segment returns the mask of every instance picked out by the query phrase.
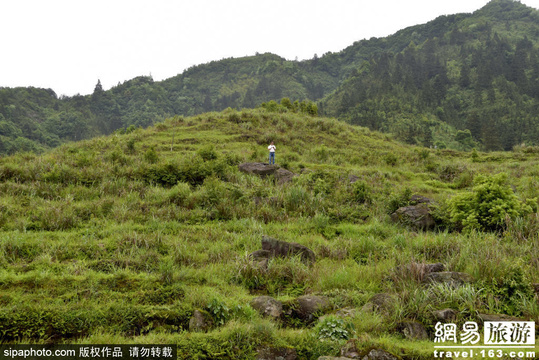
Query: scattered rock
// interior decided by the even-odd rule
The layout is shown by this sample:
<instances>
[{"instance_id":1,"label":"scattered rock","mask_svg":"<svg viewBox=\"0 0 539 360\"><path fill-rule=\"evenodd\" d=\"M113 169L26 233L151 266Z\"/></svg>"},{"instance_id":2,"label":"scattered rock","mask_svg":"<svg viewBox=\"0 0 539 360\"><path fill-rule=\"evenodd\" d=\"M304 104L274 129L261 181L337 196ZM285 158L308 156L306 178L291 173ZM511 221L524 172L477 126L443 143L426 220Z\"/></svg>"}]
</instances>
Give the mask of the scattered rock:
<instances>
[{"instance_id":1,"label":"scattered rock","mask_svg":"<svg viewBox=\"0 0 539 360\"><path fill-rule=\"evenodd\" d=\"M283 307L281 302L269 296L261 296L256 298L251 301L251 306L256 310L262 315L271 317L276 319L281 317L283 311Z\"/></svg>"},{"instance_id":2,"label":"scattered rock","mask_svg":"<svg viewBox=\"0 0 539 360\"><path fill-rule=\"evenodd\" d=\"M437 319L441 321L451 321L456 319L457 313L458 312L453 309L449 308L445 309L433 311L433 314L436 318Z\"/></svg>"},{"instance_id":3,"label":"scattered rock","mask_svg":"<svg viewBox=\"0 0 539 360\"><path fill-rule=\"evenodd\" d=\"M194 332L204 332L208 330L211 326L211 322L207 320L207 319L203 312L199 310L194 310L193 314L189 322L189 331Z\"/></svg>"},{"instance_id":4,"label":"scattered rock","mask_svg":"<svg viewBox=\"0 0 539 360\"><path fill-rule=\"evenodd\" d=\"M268 348L264 348L259 350L256 358L258 360L294 360L298 359L297 353L294 348L288 348L284 347L274 348L270 347Z\"/></svg>"},{"instance_id":5,"label":"scattered rock","mask_svg":"<svg viewBox=\"0 0 539 360\"><path fill-rule=\"evenodd\" d=\"M397 278L412 278L417 281L421 282L425 280L425 276L430 273L437 272L441 272L445 271L445 265L441 263L428 264L413 262L405 265L399 266L395 268L394 273Z\"/></svg>"},{"instance_id":6,"label":"scattered rock","mask_svg":"<svg viewBox=\"0 0 539 360\"><path fill-rule=\"evenodd\" d=\"M443 283L447 284L451 286L459 286L472 281L472 277L469 274L458 272L441 271L443 272L434 272L427 274L424 281L428 283Z\"/></svg>"},{"instance_id":7,"label":"scattered rock","mask_svg":"<svg viewBox=\"0 0 539 360\"><path fill-rule=\"evenodd\" d=\"M378 312L382 314L387 315L391 313L395 306L396 302L395 297L389 294L385 293L380 293L375 295L363 306L361 311L368 312Z\"/></svg>"},{"instance_id":8,"label":"scattered rock","mask_svg":"<svg viewBox=\"0 0 539 360\"><path fill-rule=\"evenodd\" d=\"M359 359L363 360L399 360L400 358L393 354L381 349L372 349L369 351Z\"/></svg>"},{"instance_id":9,"label":"scattered rock","mask_svg":"<svg viewBox=\"0 0 539 360\"><path fill-rule=\"evenodd\" d=\"M428 340L428 335L425 326L421 323L416 321L405 321L397 324L397 329L409 340Z\"/></svg>"},{"instance_id":10,"label":"scattered rock","mask_svg":"<svg viewBox=\"0 0 539 360\"><path fill-rule=\"evenodd\" d=\"M412 205L400 208L391 215L392 222L406 224L410 226L416 230L428 230L433 228L436 224L429 207L427 203L421 203L417 205Z\"/></svg>"},{"instance_id":11,"label":"scattered rock","mask_svg":"<svg viewBox=\"0 0 539 360\"><path fill-rule=\"evenodd\" d=\"M315 320L317 316L315 315L328 311L331 307L331 306L327 298L322 296L308 295L304 295L294 300L294 305L291 307L292 313L296 317L306 322L311 322Z\"/></svg>"},{"instance_id":12,"label":"scattered rock","mask_svg":"<svg viewBox=\"0 0 539 360\"><path fill-rule=\"evenodd\" d=\"M355 343L357 341L353 339L347 342L341 349L341 356L348 358L356 359L360 356Z\"/></svg>"},{"instance_id":13,"label":"scattered rock","mask_svg":"<svg viewBox=\"0 0 539 360\"><path fill-rule=\"evenodd\" d=\"M321 356L317 359L320 360L353 360L352 358L346 357L341 357L325 356Z\"/></svg>"},{"instance_id":14,"label":"scattered rock","mask_svg":"<svg viewBox=\"0 0 539 360\"><path fill-rule=\"evenodd\" d=\"M262 241L262 249L270 252L270 257L283 257L294 256L299 255L304 263L311 264L315 262L315 255L313 251L306 247L302 245L295 243L289 243L272 238L271 237L263 236Z\"/></svg>"}]
</instances>

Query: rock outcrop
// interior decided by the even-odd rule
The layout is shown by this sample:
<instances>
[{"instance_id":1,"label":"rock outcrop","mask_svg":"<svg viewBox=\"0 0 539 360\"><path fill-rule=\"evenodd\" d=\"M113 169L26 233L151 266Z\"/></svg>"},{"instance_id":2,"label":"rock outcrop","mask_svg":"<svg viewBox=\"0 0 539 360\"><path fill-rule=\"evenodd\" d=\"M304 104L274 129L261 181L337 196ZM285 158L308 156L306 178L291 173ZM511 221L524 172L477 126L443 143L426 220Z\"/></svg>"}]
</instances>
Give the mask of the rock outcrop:
<instances>
[{"instance_id":1,"label":"rock outcrop","mask_svg":"<svg viewBox=\"0 0 539 360\"><path fill-rule=\"evenodd\" d=\"M276 319L280 318L283 312L283 306L281 302L269 296L259 296L251 301L250 305L262 315L268 317Z\"/></svg>"},{"instance_id":2,"label":"rock outcrop","mask_svg":"<svg viewBox=\"0 0 539 360\"><path fill-rule=\"evenodd\" d=\"M277 165L271 165L264 163L243 163L237 166L240 171L245 173L257 175L263 177L273 175L275 179L278 184L283 184L291 181L293 177L298 175Z\"/></svg>"},{"instance_id":3,"label":"rock outcrop","mask_svg":"<svg viewBox=\"0 0 539 360\"><path fill-rule=\"evenodd\" d=\"M295 243L290 243L275 239L267 236L262 236L262 250L267 252L268 257L288 257L299 256L303 262L307 264L311 264L315 262L316 257L313 251L305 246Z\"/></svg>"}]
</instances>

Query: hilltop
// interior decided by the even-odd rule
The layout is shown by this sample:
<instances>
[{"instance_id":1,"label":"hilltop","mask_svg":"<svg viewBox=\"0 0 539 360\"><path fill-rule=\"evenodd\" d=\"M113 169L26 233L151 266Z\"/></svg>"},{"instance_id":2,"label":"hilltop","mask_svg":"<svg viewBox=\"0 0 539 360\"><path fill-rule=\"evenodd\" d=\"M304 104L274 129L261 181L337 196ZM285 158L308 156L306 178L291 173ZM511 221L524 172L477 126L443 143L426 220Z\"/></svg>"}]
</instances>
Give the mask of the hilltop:
<instances>
[{"instance_id":1,"label":"hilltop","mask_svg":"<svg viewBox=\"0 0 539 360\"><path fill-rule=\"evenodd\" d=\"M321 115L330 116L375 130L397 134L401 141L428 147L434 146L460 150L511 150L514 145L537 145L538 59L538 11L513 0L494 0L474 13L442 16L428 23L407 28L387 37L360 40L336 54L329 52L305 61L289 61L275 54L259 54L242 58L225 59L195 66L176 76L158 82L147 76L134 78L105 91L98 81L92 95L58 98L53 90L29 88L0 89L0 153L4 154L19 151L42 151L68 141L77 141L131 127L146 127L173 115L190 116L209 111L218 111L228 108L253 108L264 102L283 99L316 101Z\"/></svg>"},{"instance_id":2,"label":"hilltop","mask_svg":"<svg viewBox=\"0 0 539 360\"><path fill-rule=\"evenodd\" d=\"M461 328L464 321L482 322L485 315L514 317L539 323L538 298L533 286L539 277L537 240L538 148L521 147L509 152L469 153L404 145L383 134L328 118L307 116L280 107L275 112L264 109L214 112L188 117L173 117L146 129L131 129L124 133L63 145L42 155L22 153L0 159L0 340L5 343L177 344L179 359L251 359L262 353L286 349L304 360L354 351L364 354L378 348L404 359L432 359L437 311L451 308L451 320ZM390 214L398 208L412 204L412 194L427 197L433 202L434 229L423 230L390 221ZM276 141L278 166L296 174L287 184L278 182L275 175L263 177L239 171L240 163L265 161L270 140ZM274 257L255 263L264 236L309 248L313 257ZM492 215L470 214L464 222L458 217L474 205L468 195L495 188L496 192ZM256 308L261 296L269 296L282 305L282 312L265 314ZM453 282L427 282L434 268L448 270ZM302 302L303 296L322 305L305 314ZM409 329L424 329L410 334Z\"/></svg>"}]
</instances>

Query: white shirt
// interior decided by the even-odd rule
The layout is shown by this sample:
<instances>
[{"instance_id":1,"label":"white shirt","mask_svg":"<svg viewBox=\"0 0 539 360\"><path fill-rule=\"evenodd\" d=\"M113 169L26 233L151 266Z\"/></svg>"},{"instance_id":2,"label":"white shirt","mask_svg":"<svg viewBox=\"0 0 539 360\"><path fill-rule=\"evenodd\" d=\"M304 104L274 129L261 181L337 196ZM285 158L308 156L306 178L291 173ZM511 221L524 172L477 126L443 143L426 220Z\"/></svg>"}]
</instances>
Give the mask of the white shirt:
<instances>
[{"instance_id":1,"label":"white shirt","mask_svg":"<svg viewBox=\"0 0 539 360\"><path fill-rule=\"evenodd\" d=\"M275 145L269 145L268 148L270 152L275 152Z\"/></svg>"}]
</instances>

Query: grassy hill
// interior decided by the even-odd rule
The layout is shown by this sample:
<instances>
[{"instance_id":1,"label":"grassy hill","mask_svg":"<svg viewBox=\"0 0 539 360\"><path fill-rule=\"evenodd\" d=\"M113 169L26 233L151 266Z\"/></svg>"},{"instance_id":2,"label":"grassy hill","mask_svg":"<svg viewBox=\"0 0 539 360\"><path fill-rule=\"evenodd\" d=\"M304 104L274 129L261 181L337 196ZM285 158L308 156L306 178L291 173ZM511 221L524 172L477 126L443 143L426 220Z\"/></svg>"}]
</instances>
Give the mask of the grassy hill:
<instances>
[{"instance_id":1,"label":"grassy hill","mask_svg":"<svg viewBox=\"0 0 539 360\"><path fill-rule=\"evenodd\" d=\"M538 220L536 213L516 215L507 206L504 217L492 230L462 226L450 216L452 200L490 188L479 180L502 172L508 175L493 196L511 202L538 198L539 149L523 146L511 152L470 153L406 146L383 134L330 119L263 110L229 110L190 117L173 117L152 127L65 145L41 155L22 153L0 159L0 341L7 343L151 343L177 344L179 359L251 359L262 347L293 347L301 359L316 359L322 355L337 355L347 342L362 352L378 347L407 359L428 359L433 357L434 310L454 308L459 327L468 320L481 322L478 314L506 314L539 323L539 302L532 285L539 279ZM423 231L390 222L389 214L400 206L409 204L412 193L436 200L436 230ZM260 249L263 235L312 248L317 260L309 266L296 257L270 259L265 269L249 260L248 254ZM277 164L299 175L289 183L279 185L272 176L265 178L240 172L237 165L244 162L264 162L268 143L273 140L277 147ZM425 264L442 263L448 271L467 273L471 280L459 286L422 283ZM327 296L330 308L314 315L313 323L293 316L297 297L304 295ZM250 303L259 295L269 295L282 302L288 312L274 320L261 316ZM422 323L430 337L426 340L408 340L400 329L407 320ZM189 331L189 322L197 309L209 319L208 331ZM386 294L391 300L383 310L361 311L376 294ZM345 308L348 316L340 318L337 312Z\"/></svg>"}]
</instances>

